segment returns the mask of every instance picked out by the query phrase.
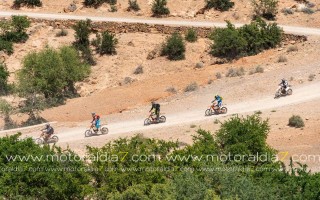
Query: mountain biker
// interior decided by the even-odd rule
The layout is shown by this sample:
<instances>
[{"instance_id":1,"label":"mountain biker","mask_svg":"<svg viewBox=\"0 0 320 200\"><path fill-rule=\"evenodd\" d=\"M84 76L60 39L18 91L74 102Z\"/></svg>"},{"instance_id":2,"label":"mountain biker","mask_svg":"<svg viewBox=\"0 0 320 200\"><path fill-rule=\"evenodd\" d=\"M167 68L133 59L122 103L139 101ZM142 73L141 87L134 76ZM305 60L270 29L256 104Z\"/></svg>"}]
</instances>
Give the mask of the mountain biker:
<instances>
[{"instance_id":1,"label":"mountain biker","mask_svg":"<svg viewBox=\"0 0 320 200\"><path fill-rule=\"evenodd\" d=\"M287 80L283 78L281 79L281 83L278 85L281 86L281 89L285 89L286 92L287 90L289 85Z\"/></svg>"},{"instance_id":2,"label":"mountain biker","mask_svg":"<svg viewBox=\"0 0 320 200\"><path fill-rule=\"evenodd\" d=\"M216 100L218 104L217 104L219 109L220 109L222 105L222 101L223 99L220 95L216 94L215 97L215 99L210 103L214 103Z\"/></svg>"},{"instance_id":3,"label":"mountain biker","mask_svg":"<svg viewBox=\"0 0 320 200\"><path fill-rule=\"evenodd\" d=\"M45 135L44 136L44 140L46 141L54 134L54 130L52 126L48 123L45 125L45 128L41 130Z\"/></svg>"},{"instance_id":4,"label":"mountain biker","mask_svg":"<svg viewBox=\"0 0 320 200\"><path fill-rule=\"evenodd\" d=\"M149 112L151 112L156 115L157 122L158 120L159 122L160 108L160 104L154 102L150 103L152 104L152 106Z\"/></svg>"},{"instance_id":5,"label":"mountain biker","mask_svg":"<svg viewBox=\"0 0 320 200\"><path fill-rule=\"evenodd\" d=\"M95 113L90 113L92 114L92 118L93 118L91 122L91 123L93 127L94 132L97 132L99 129L101 125L100 116Z\"/></svg>"}]
</instances>

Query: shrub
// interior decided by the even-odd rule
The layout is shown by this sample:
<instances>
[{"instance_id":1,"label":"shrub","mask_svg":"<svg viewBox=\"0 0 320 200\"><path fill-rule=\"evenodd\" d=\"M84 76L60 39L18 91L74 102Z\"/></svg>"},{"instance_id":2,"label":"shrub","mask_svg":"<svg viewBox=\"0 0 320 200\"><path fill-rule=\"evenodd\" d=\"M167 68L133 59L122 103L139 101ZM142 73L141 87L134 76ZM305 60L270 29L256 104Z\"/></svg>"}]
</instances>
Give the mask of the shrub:
<instances>
[{"instance_id":1,"label":"shrub","mask_svg":"<svg viewBox=\"0 0 320 200\"><path fill-rule=\"evenodd\" d=\"M0 44L3 48L7 50L6 52L9 54L13 52L13 50L11 51L12 48L9 46L13 45L7 42L15 42L15 43L28 41L27 40L29 36L26 32L26 29L30 26L30 22L27 18L26 16L12 16L10 21L4 21L4 22L0 24L0 40L4 42L4 44Z\"/></svg>"},{"instance_id":2,"label":"shrub","mask_svg":"<svg viewBox=\"0 0 320 200\"><path fill-rule=\"evenodd\" d=\"M213 41L213 43L211 47L211 54L218 57L223 57L229 60L239 57L243 56L247 45L247 43L234 26L229 22L227 22L227 28L216 28L213 32L210 37Z\"/></svg>"},{"instance_id":3,"label":"shrub","mask_svg":"<svg viewBox=\"0 0 320 200\"><path fill-rule=\"evenodd\" d=\"M227 73L226 76L227 77L232 77L243 76L245 73L244 68L240 67L242 68L236 68L236 69L234 68L230 68Z\"/></svg>"},{"instance_id":4,"label":"shrub","mask_svg":"<svg viewBox=\"0 0 320 200\"><path fill-rule=\"evenodd\" d=\"M179 33L174 33L169 37L167 38L166 43L165 42L162 46L161 55L166 56L167 56L169 60L180 60L185 59L185 53L186 49L185 48L185 44L182 37Z\"/></svg>"},{"instance_id":5,"label":"shrub","mask_svg":"<svg viewBox=\"0 0 320 200\"><path fill-rule=\"evenodd\" d=\"M217 79L221 79L222 77L222 75L219 71L218 73L217 71L216 76Z\"/></svg>"},{"instance_id":6,"label":"shrub","mask_svg":"<svg viewBox=\"0 0 320 200\"><path fill-rule=\"evenodd\" d=\"M175 94L177 93L177 91L174 87L170 87L165 90L170 93Z\"/></svg>"},{"instance_id":7,"label":"shrub","mask_svg":"<svg viewBox=\"0 0 320 200\"><path fill-rule=\"evenodd\" d=\"M275 19L277 13L278 7L278 0L252 0L252 2L254 10L255 17L262 17L266 19L271 20Z\"/></svg>"},{"instance_id":8,"label":"shrub","mask_svg":"<svg viewBox=\"0 0 320 200\"><path fill-rule=\"evenodd\" d=\"M9 55L13 54L13 44L12 42L3 40L0 38L0 51L4 51L5 53Z\"/></svg>"},{"instance_id":9,"label":"shrub","mask_svg":"<svg viewBox=\"0 0 320 200\"><path fill-rule=\"evenodd\" d=\"M304 7L304 9L303 7L301 11L306 14L313 14L315 11L310 8L306 7Z\"/></svg>"},{"instance_id":10,"label":"shrub","mask_svg":"<svg viewBox=\"0 0 320 200\"><path fill-rule=\"evenodd\" d=\"M0 63L0 95L7 94L9 88L8 83L8 79L10 75L8 70L7 69L6 65L4 63Z\"/></svg>"},{"instance_id":11,"label":"shrub","mask_svg":"<svg viewBox=\"0 0 320 200\"><path fill-rule=\"evenodd\" d=\"M252 70L251 70L249 74L251 75L252 74L259 73L263 73L264 72L264 68L259 65L257 67Z\"/></svg>"},{"instance_id":12,"label":"shrub","mask_svg":"<svg viewBox=\"0 0 320 200\"><path fill-rule=\"evenodd\" d=\"M103 4L106 0L85 0L84 3L85 6L90 7L95 7L96 8Z\"/></svg>"},{"instance_id":13,"label":"shrub","mask_svg":"<svg viewBox=\"0 0 320 200\"><path fill-rule=\"evenodd\" d=\"M18 7L18 8L22 6L28 6L32 7L36 6L37 7L41 7L42 5L42 4L41 0L14 0L14 4L13 5L14 7Z\"/></svg>"},{"instance_id":14,"label":"shrub","mask_svg":"<svg viewBox=\"0 0 320 200\"><path fill-rule=\"evenodd\" d=\"M4 123L4 128L5 130L10 129L18 127L17 126L14 122L10 116L13 113L14 109L6 100L2 99L0 99L0 113L3 117L5 124Z\"/></svg>"},{"instance_id":15,"label":"shrub","mask_svg":"<svg viewBox=\"0 0 320 200\"><path fill-rule=\"evenodd\" d=\"M143 72L143 67L140 65L135 69L134 74L143 74L144 70Z\"/></svg>"},{"instance_id":16,"label":"shrub","mask_svg":"<svg viewBox=\"0 0 320 200\"><path fill-rule=\"evenodd\" d=\"M298 47L295 45L291 45L293 46L289 46L287 50L287 52L298 51Z\"/></svg>"},{"instance_id":17,"label":"shrub","mask_svg":"<svg viewBox=\"0 0 320 200\"><path fill-rule=\"evenodd\" d=\"M60 37L67 36L68 35L68 31L64 29L60 29L60 31L56 33L56 37Z\"/></svg>"},{"instance_id":18,"label":"shrub","mask_svg":"<svg viewBox=\"0 0 320 200\"><path fill-rule=\"evenodd\" d=\"M139 4L138 6L137 0L128 0L129 7L128 7L127 11L133 11L131 10L135 11L139 11L140 9Z\"/></svg>"},{"instance_id":19,"label":"shrub","mask_svg":"<svg viewBox=\"0 0 320 200\"><path fill-rule=\"evenodd\" d=\"M198 90L199 88L198 84L196 82L192 82L194 83L191 83L187 86L186 87L184 90L184 92L189 92Z\"/></svg>"},{"instance_id":20,"label":"shrub","mask_svg":"<svg viewBox=\"0 0 320 200\"><path fill-rule=\"evenodd\" d=\"M96 47L97 52L101 55L108 54L106 55L111 55L116 54L116 46L118 42L118 40L116 39L114 34L110 33L107 30L100 35L98 33L96 41L94 41L94 43Z\"/></svg>"},{"instance_id":21,"label":"shrub","mask_svg":"<svg viewBox=\"0 0 320 200\"><path fill-rule=\"evenodd\" d=\"M278 57L278 62L287 62L287 57L283 55L282 55Z\"/></svg>"},{"instance_id":22,"label":"shrub","mask_svg":"<svg viewBox=\"0 0 320 200\"><path fill-rule=\"evenodd\" d=\"M152 10L153 16L157 16L166 15L170 14L170 12L166 5L167 5L167 0L154 0L152 4Z\"/></svg>"},{"instance_id":23,"label":"shrub","mask_svg":"<svg viewBox=\"0 0 320 200\"><path fill-rule=\"evenodd\" d=\"M203 62L200 62L196 63L196 64L195 68L199 69L204 67L204 63Z\"/></svg>"},{"instance_id":24,"label":"shrub","mask_svg":"<svg viewBox=\"0 0 320 200\"><path fill-rule=\"evenodd\" d=\"M290 8L284 8L280 11L286 15L290 14L294 14L294 11Z\"/></svg>"},{"instance_id":25,"label":"shrub","mask_svg":"<svg viewBox=\"0 0 320 200\"><path fill-rule=\"evenodd\" d=\"M117 12L118 10L116 6L115 5L111 5L109 11L110 12Z\"/></svg>"},{"instance_id":26,"label":"shrub","mask_svg":"<svg viewBox=\"0 0 320 200\"><path fill-rule=\"evenodd\" d=\"M233 7L234 6L234 2L232 2L229 0L206 0L206 3L205 8L207 9L211 9L213 8L220 11L226 11Z\"/></svg>"},{"instance_id":27,"label":"shrub","mask_svg":"<svg viewBox=\"0 0 320 200\"><path fill-rule=\"evenodd\" d=\"M197 40L197 34L196 30L192 29L188 29L188 30L185 36L186 41L191 42L196 42Z\"/></svg>"},{"instance_id":28,"label":"shrub","mask_svg":"<svg viewBox=\"0 0 320 200\"><path fill-rule=\"evenodd\" d=\"M293 115L293 116L289 118L289 123L288 125L292 127L299 128L306 126L305 125L303 119L298 115Z\"/></svg>"},{"instance_id":29,"label":"shrub","mask_svg":"<svg viewBox=\"0 0 320 200\"><path fill-rule=\"evenodd\" d=\"M310 74L308 78L309 81L313 81L314 80L316 75L314 74Z\"/></svg>"}]
</instances>

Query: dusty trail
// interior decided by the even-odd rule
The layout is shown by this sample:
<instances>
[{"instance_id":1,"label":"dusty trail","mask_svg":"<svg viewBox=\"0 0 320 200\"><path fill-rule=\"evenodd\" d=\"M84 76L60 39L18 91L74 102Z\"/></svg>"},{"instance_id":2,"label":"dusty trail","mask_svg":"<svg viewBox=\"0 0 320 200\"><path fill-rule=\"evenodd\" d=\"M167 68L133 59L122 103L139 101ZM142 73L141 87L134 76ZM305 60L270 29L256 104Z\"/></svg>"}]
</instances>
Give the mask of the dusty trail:
<instances>
[{"instance_id":1,"label":"dusty trail","mask_svg":"<svg viewBox=\"0 0 320 200\"><path fill-rule=\"evenodd\" d=\"M263 97L258 100L252 100L245 102L234 104L227 105L228 109L228 115L246 113L255 111L259 110L274 109L285 106L291 105L298 104L320 98L320 86L319 82L314 84L300 87L301 88L294 88L294 92L292 96L285 97L278 99L273 99L272 95ZM167 121L168 122L161 124L147 126L143 126L144 119L142 118L138 120L125 121L114 123L108 125L109 131L109 135L102 135L97 138L102 140L106 138L111 134L121 134L131 132L136 132L146 130L159 129L170 126L181 125L187 123L210 120L221 117L225 116L227 115L214 116L208 117L204 116L204 112L207 107L204 105L199 105L198 108L192 108L192 110L176 113L166 113ZM60 144L73 142L81 140L85 141L86 139L84 136L84 131L87 127L77 127L71 129L64 132L59 132Z\"/></svg>"},{"instance_id":2,"label":"dusty trail","mask_svg":"<svg viewBox=\"0 0 320 200\"><path fill-rule=\"evenodd\" d=\"M156 19L143 19L139 18L107 17L83 16L75 15L59 14L37 13L28 12L14 11L0 11L0 17L9 17L12 15L24 15L33 18L43 19L47 19L51 20L53 19L68 20L66 19L73 20L80 20L91 19L92 21L119 22L132 23L155 24L159 25L178 26L183 26L206 27L225 27L227 23L202 21L180 20ZM285 32L294 34L309 35L320 35L320 28L314 28L300 27L280 25ZM244 24L236 23L235 26L241 26Z\"/></svg>"}]
</instances>

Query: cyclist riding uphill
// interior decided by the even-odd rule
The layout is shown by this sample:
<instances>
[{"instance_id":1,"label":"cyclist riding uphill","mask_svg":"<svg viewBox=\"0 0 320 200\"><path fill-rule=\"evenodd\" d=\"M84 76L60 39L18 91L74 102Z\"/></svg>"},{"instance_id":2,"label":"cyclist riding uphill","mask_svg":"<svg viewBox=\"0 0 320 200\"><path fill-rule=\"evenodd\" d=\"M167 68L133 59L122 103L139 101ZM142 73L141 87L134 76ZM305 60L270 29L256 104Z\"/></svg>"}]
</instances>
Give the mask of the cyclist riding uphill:
<instances>
[{"instance_id":1,"label":"cyclist riding uphill","mask_svg":"<svg viewBox=\"0 0 320 200\"><path fill-rule=\"evenodd\" d=\"M48 123L46 124L44 129L41 129L41 131L45 134L44 139L46 141L54 134L54 130L52 126Z\"/></svg>"},{"instance_id":2,"label":"cyclist riding uphill","mask_svg":"<svg viewBox=\"0 0 320 200\"><path fill-rule=\"evenodd\" d=\"M220 95L216 94L215 97L215 99L210 103L215 103L213 102L217 101L217 104L219 108L220 109L222 105L222 101L223 99Z\"/></svg>"},{"instance_id":3,"label":"cyclist riding uphill","mask_svg":"<svg viewBox=\"0 0 320 200\"><path fill-rule=\"evenodd\" d=\"M152 106L149 112L151 112L155 115L156 115L157 122L158 120L159 122L160 108L160 104L154 102L154 101L150 104L152 104Z\"/></svg>"},{"instance_id":4,"label":"cyclist riding uphill","mask_svg":"<svg viewBox=\"0 0 320 200\"><path fill-rule=\"evenodd\" d=\"M95 113L91 113L92 115L92 119L91 123L93 127L93 129L96 133L98 131L101 125L100 116Z\"/></svg>"},{"instance_id":5,"label":"cyclist riding uphill","mask_svg":"<svg viewBox=\"0 0 320 200\"><path fill-rule=\"evenodd\" d=\"M278 85L282 87L281 88L286 90L287 91L289 85L287 80L283 78L282 80L281 78L281 83Z\"/></svg>"}]
</instances>

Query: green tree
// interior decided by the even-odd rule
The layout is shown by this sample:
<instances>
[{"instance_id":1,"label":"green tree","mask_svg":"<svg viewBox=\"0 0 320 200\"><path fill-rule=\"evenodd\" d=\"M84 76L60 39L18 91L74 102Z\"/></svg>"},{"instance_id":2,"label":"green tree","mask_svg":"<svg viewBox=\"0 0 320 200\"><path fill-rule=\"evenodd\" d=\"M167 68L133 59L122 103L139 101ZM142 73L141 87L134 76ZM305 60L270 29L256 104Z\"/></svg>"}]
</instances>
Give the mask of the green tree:
<instances>
[{"instance_id":1,"label":"green tree","mask_svg":"<svg viewBox=\"0 0 320 200\"><path fill-rule=\"evenodd\" d=\"M233 2L229 0L204 0L206 1L206 5L205 8L207 9L211 9L213 8L220 11L227 11L234 6L234 2Z\"/></svg>"},{"instance_id":2,"label":"green tree","mask_svg":"<svg viewBox=\"0 0 320 200\"><path fill-rule=\"evenodd\" d=\"M139 11L140 10L139 3L138 5L137 0L128 0L128 4L129 4L127 11L133 11L131 10L135 11Z\"/></svg>"},{"instance_id":3,"label":"green tree","mask_svg":"<svg viewBox=\"0 0 320 200\"><path fill-rule=\"evenodd\" d=\"M0 95L7 94L9 88L8 83L8 79L10 75L8 70L7 69L6 65L4 63L0 63Z\"/></svg>"},{"instance_id":4,"label":"green tree","mask_svg":"<svg viewBox=\"0 0 320 200\"><path fill-rule=\"evenodd\" d=\"M166 7L167 3L167 0L154 0L152 6L152 12L154 16L159 16L166 15L170 14L170 12L167 6Z\"/></svg>"},{"instance_id":5,"label":"green tree","mask_svg":"<svg viewBox=\"0 0 320 200\"><path fill-rule=\"evenodd\" d=\"M180 60L185 59L185 50L186 52L185 44L182 37L179 33L174 33L169 37L167 38L165 43L163 44L162 49L161 55L166 56L167 56L169 60Z\"/></svg>"}]
</instances>

